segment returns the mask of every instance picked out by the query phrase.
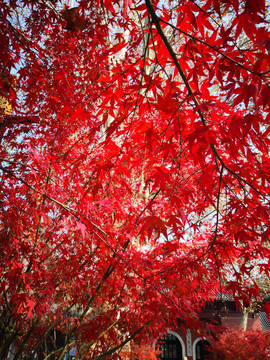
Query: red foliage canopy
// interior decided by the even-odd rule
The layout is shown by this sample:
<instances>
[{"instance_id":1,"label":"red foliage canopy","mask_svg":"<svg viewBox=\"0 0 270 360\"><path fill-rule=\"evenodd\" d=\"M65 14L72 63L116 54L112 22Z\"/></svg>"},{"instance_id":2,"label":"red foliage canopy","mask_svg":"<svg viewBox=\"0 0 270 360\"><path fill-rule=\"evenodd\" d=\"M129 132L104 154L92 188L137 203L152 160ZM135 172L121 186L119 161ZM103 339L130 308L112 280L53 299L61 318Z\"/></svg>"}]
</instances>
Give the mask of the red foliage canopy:
<instances>
[{"instance_id":1,"label":"red foliage canopy","mask_svg":"<svg viewBox=\"0 0 270 360\"><path fill-rule=\"evenodd\" d=\"M251 277L253 267L269 276L269 124L270 116L268 11L264 1L188 0L180 1L78 1L75 8L69 7L69 2L49 0L1 0L0 5L0 59L1 63L0 94L12 107L11 115L2 103L0 130L1 218L0 287L1 325L0 358L4 357L11 345L15 348L17 359L23 352L28 360L36 354L52 353L53 330L64 333L65 339L57 356L61 360L68 348L75 345L79 351L78 358L100 359L119 356L120 349L132 339L151 339L177 318L190 327L195 321L195 313L217 290L224 279L240 303L260 294Z\"/></svg>"}]
</instances>

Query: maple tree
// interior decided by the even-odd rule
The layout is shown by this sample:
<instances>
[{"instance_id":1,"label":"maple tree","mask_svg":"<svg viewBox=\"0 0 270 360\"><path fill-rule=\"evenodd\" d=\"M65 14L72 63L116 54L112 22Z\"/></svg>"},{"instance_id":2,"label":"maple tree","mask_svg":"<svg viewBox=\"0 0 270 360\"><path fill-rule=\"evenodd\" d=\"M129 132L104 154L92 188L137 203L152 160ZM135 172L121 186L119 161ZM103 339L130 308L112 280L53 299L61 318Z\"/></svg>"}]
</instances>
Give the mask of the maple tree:
<instances>
[{"instance_id":1,"label":"maple tree","mask_svg":"<svg viewBox=\"0 0 270 360\"><path fill-rule=\"evenodd\" d=\"M0 358L4 359L11 350L15 359L50 358L62 359L71 348L77 347L77 359L129 358L127 345L133 339L137 346L150 343L178 320L187 327L196 326L196 312L221 286L224 280L240 306L246 305L251 297L259 297L258 287L250 275L254 267L269 277L269 97L269 56L268 9L264 1L238 0L133 1L127 0L79 1L72 5L65 1L2 0L0 14L1 28L0 37L1 155L1 267ZM143 348L140 357L153 356Z\"/></svg>"}]
</instances>

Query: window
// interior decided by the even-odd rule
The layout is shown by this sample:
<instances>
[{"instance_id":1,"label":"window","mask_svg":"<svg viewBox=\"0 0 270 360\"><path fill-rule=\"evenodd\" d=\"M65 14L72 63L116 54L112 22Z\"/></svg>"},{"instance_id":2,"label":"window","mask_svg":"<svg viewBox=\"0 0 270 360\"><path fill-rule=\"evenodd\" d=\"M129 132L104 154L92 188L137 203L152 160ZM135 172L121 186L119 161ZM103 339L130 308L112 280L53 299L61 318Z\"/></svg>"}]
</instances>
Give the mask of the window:
<instances>
[{"instance_id":1,"label":"window","mask_svg":"<svg viewBox=\"0 0 270 360\"><path fill-rule=\"evenodd\" d=\"M171 334L166 334L163 338L158 340L158 343L157 348L162 352L157 356L159 359L166 360L182 360L182 349L181 345L179 341L175 336Z\"/></svg>"},{"instance_id":2,"label":"window","mask_svg":"<svg viewBox=\"0 0 270 360\"><path fill-rule=\"evenodd\" d=\"M196 347L196 360L204 360L208 359L209 352L208 347L211 346L210 342L206 340L201 340L197 342Z\"/></svg>"}]
</instances>

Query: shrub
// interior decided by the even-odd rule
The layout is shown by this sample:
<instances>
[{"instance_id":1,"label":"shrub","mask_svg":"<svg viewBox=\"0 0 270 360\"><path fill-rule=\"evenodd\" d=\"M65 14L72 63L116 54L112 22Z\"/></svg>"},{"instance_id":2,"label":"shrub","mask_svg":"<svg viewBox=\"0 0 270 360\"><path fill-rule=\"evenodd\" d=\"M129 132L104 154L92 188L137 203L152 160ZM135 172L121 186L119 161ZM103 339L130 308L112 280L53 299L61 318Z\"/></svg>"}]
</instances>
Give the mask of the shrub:
<instances>
[{"instance_id":1,"label":"shrub","mask_svg":"<svg viewBox=\"0 0 270 360\"><path fill-rule=\"evenodd\" d=\"M263 332L259 330L254 330L244 331L241 329L230 329L232 330L227 330L220 334L218 340L213 342L212 347L212 352L216 354L216 360L263 360L270 359L270 334Z\"/></svg>"}]
</instances>

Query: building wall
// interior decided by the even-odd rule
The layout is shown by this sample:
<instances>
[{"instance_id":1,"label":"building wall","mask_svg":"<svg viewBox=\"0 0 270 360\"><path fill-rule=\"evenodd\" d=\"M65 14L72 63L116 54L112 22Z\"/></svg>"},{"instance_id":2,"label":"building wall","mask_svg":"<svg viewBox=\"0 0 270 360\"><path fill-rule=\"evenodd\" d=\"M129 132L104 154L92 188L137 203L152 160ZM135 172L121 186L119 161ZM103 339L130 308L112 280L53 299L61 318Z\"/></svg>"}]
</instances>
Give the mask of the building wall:
<instances>
[{"instance_id":1,"label":"building wall","mask_svg":"<svg viewBox=\"0 0 270 360\"><path fill-rule=\"evenodd\" d=\"M191 332L189 329L185 331L185 330L179 328L172 331L170 330L167 332L173 335L178 339L181 344L182 348L182 360L198 360L196 353L196 345L199 341L203 340L206 344L209 343L211 344L211 340L203 337L199 333ZM241 324L242 317L240 311L230 311L226 312L220 313L220 325L227 328L240 328ZM253 315L249 314L248 320L247 329L261 329L261 325L260 318L258 314ZM208 312L201 313L199 318L205 319L213 317L213 312Z\"/></svg>"}]
</instances>

